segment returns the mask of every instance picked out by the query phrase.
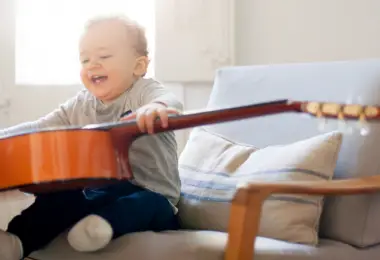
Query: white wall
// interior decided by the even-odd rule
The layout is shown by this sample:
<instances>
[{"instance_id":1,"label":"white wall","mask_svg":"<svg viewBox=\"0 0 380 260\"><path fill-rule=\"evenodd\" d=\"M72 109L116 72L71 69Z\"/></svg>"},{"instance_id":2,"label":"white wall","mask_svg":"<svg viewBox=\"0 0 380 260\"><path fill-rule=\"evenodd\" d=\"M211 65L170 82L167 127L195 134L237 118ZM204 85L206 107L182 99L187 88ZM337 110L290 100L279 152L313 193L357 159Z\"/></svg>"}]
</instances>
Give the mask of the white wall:
<instances>
[{"instance_id":1,"label":"white wall","mask_svg":"<svg viewBox=\"0 0 380 260\"><path fill-rule=\"evenodd\" d=\"M380 0L236 0L236 43L236 63L244 65L251 64L260 64L322 61L331 60L341 60L380 57Z\"/></svg>"}]
</instances>

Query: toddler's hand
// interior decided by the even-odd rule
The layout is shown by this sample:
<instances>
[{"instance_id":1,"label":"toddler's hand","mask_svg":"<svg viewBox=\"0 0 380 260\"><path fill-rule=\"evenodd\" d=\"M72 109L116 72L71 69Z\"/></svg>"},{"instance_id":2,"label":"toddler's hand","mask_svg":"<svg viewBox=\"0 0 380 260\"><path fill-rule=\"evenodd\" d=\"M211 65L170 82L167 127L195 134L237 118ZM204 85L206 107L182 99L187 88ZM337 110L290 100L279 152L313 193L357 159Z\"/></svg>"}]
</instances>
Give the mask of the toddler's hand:
<instances>
[{"instance_id":1,"label":"toddler's hand","mask_svg":"<svg viewBox=\"0 0 380 260\"><path fill-rule=\"evenodd\" d=\"M168 125L168 114L179 114L178 110L173 108L169 108L163 104L159 103L150 103L140 108L134 113L129 114L121 119L122 121L129 120L136 118L137 123L139 128L141 132L147 132L150 134L154 134L154 121L159 118L161 121L161 126L165 129Z\"/></svg>"}]
</instances>

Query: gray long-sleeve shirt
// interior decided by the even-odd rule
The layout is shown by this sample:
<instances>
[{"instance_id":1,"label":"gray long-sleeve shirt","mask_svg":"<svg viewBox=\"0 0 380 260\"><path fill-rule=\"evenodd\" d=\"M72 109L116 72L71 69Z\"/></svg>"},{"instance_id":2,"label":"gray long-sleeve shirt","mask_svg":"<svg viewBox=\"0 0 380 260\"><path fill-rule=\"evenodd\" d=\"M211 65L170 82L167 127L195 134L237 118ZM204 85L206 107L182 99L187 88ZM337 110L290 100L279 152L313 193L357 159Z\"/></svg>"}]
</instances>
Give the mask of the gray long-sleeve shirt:
<instances>
[{"instance_id":1,"label":"gray long-sleeve shirt","mask_svg":"<svg viewBox=\"0 0 380 260\"><path fill-rule=\"evenodd\" d=\"M149 103L157 101L165 103L169 106L182 111L183 107L182 105L173 94L158 82L152 79L142 78L135 82L133 86L111 103L105 104L94 97L91 93L86 90L82 90L74 97L62 104L52 112L41 118L35 121L23 123L15 126L0 130L0 136L4 136L11 135L26 131L52 127L77 126L84 126L90 124L106 123L119 121L122 113L129 110L135 111L140 107ZM134 177L134 181L137 185L161 194L167 198L174 207L177 204L180 196L180 181L178 171L177 144L175 138L175 134L171 131L152 135L147 135L139 138L133 142L130 148L129 158Z\"/></svg>"}]
</instances>

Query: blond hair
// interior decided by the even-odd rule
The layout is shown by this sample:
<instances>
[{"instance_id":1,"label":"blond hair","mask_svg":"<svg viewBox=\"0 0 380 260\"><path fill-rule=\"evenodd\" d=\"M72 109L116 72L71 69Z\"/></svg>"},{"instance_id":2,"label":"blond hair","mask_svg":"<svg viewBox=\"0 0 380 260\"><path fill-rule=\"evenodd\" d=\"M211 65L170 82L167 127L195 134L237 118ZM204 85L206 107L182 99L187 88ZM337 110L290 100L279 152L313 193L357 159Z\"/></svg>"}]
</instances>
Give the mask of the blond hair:
<instances>
[{"instance_id":1,"label":"blond hair","mask_svg":"<svg viewBox=\"0 0 380 260\"><path fill-rule=\"evenodd\" d=\"M122 23L126 30L127 35L131 38L132 46L134 48L138 55L144 56L148 56L149 54L147 40L145 32L145 28L136 21L132 19L125 15L112 15L108 16L98 16L88 20L85 26L85 32L91 27L99 23L111 21L117 21Z\"/></svg>"}]
</instances>

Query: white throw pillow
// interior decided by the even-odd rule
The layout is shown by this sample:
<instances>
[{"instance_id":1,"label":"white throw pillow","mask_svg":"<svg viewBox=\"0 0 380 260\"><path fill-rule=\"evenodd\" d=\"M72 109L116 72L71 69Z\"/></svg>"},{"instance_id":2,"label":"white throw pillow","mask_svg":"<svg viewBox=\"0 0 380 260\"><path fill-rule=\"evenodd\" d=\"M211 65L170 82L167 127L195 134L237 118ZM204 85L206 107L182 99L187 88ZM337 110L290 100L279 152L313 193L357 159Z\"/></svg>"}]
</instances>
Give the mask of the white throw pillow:
<instances>
[{"instance_id":1,"label":"white throw pillow","mask_svg":"<svg viewBox=\"0 0 380 260\"><path fill-rule=\"evenodd\" d=\"M247 145L236 143L221 136L210 132L201 127L193 130L186 146L180 157L179 163L182 186L182 194L179 206L180 219L184 228L227 231L229 215L230 203L235 193L237 184L244 182L267 181L309 181L332 180L342 140L342 134L338 132L333 132L317 136L286 145L270 146L260 149ZM277 194L271 196L264 202L259 232L260 236L298 243L314 245L318 244L318 230L324 196Z\"/></svg>"}]
</instances>

